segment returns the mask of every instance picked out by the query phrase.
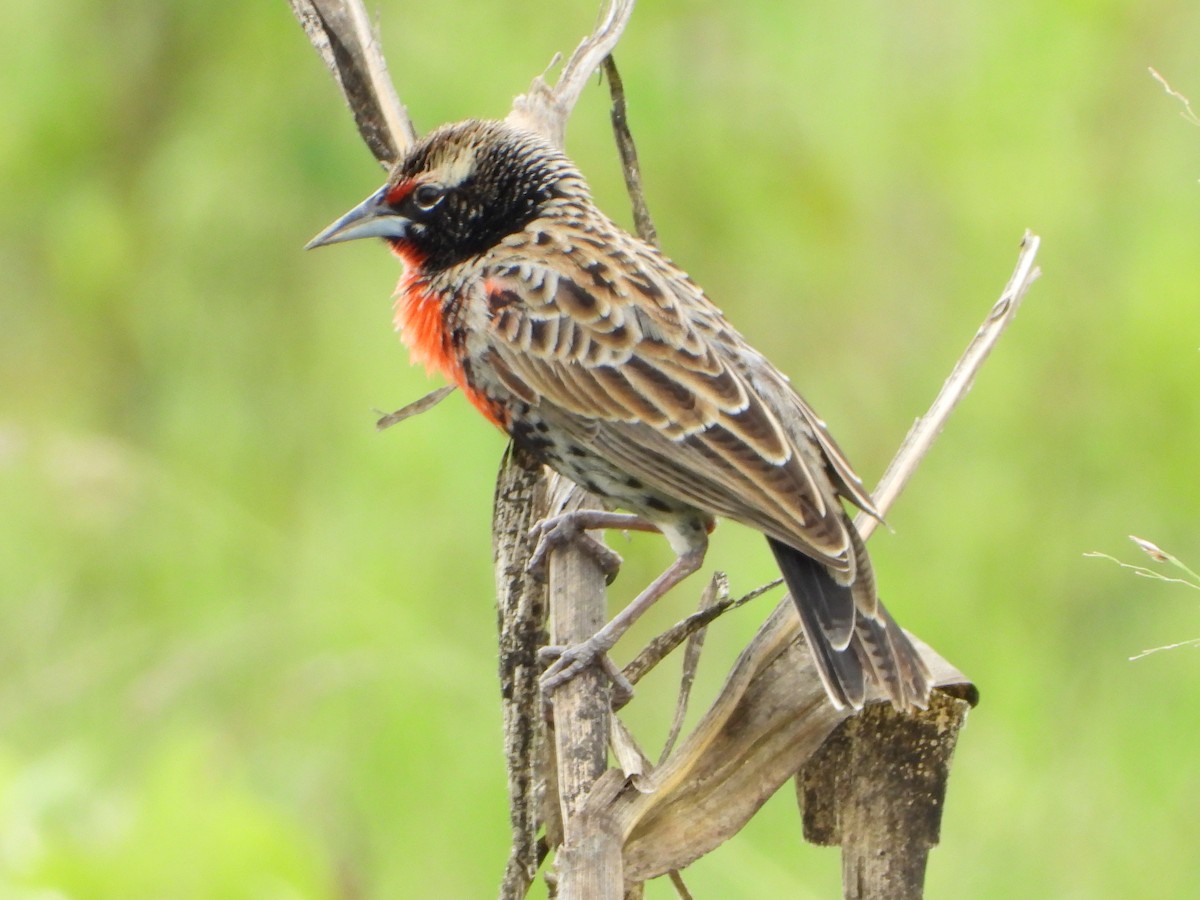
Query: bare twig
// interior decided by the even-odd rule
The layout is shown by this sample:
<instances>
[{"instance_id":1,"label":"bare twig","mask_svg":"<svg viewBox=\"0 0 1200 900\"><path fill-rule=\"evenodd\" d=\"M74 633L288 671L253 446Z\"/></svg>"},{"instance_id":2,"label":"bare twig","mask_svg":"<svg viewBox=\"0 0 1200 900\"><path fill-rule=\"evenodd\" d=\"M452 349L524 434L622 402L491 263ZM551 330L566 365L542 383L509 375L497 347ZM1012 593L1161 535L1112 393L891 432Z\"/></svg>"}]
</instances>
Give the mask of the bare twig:
<instances>
[{"instance_id":1,"label":"bare twig","mask_svg":"<svg viewBox=\"0 0 1200 900\"><path fill-rule=\"evenodd\" d=\"M927 413L913 425L872 496L880 515L885 516L940 433L950 415L969 390L979 370L1001 335L1014 318L1022 299L1032 283L1041 273L1033 264L1041 241L1039 237L1027 231L1023 237L1016 267L1006 287L947 379ZM879 519L861 513L854 522L865 542L879 524Z\"/></svg>"},{"instance_id":2,"label":"bare twig","mask_svg":"<svg viewBox=\"0 0 1200 900\"><path fill-rule=\"evenodd\" d=\"M627 107L623 84L614 59L610 54L604 61L604 71L609 83L612 100L611 119L615 139L620 157L627 190L632 202L634 221L637 234L648 243L658 247L658 236L648 209L634 140L628 124Z\"/></svg>"},{"instance_id":3,"label":"bare twig","mask_svg":"<svg viewBox=\"0 0 1200 900\"><path fill-rule=\"evenodd\" d=\"M553 712L555 760L563 840L557 857L558 897L564 900L619 900L624 883L619 840L601 811L585 816L580 813L586 801L593 794L606 770L611 708L609 676L597 667L591 667L556 689L550 699ZM607 576L594 555L575 542L554 549L549 556L548 590L551 615L551 640L558 645L575 645L589 638L604 625L606 609L604 601ZM596 499L559 475L549 477L547 514L554 515L573 509L597 506Z\"/></svg>"},{"instance_id":4,"label":"bare twig","mask_svg":"<svg viewBox=\"0 0 1200 900\"><path fill-rule=\"evenodd\" d=\"M389 414L382 414L376 423L376 428L381 431L393 426L411 417L425 412L434 407L454 391L457 387L452 384L443 386Z\"/></svg>"},{"instance_id":5,"label":"bare twig","mask_svg":"<svg viewBox=\"0 0 1200 900\"><path fill-rule=\"evenodd\" d=\"M672 870L667 874L675 889L680 900L694 900L693 896L687 888L678 870Z\"/></svg>"},{"instance_id":6,"label":"bare twig","mask_svg":"<svg viewBox=\"0 0 1200 900\"><path fill-rule=\"evenodd\" d=\"M782 583L782 579L777 579L736 598L724 597L714 604L689 616L656 637L630 662L621 670L631 684L635 684L694 633L704 628L720 616L758 597Z\"/></svg>"},{"instance_id":7,"label":"bare twig","mask_svg":"<svg viewBox=\"0 0 1200 900\"><path fill-rule=\"evenodd\" d=\"M659 758L660 763L667 758L674 747L683 726L704 640L706 629L702 627L696 630L689 636L685 650L681 676L681 682L677 700L675 714ZM702 611L729 599L728 579L725 573L717 571L713 576L701 597L700 607Z\"/></svg>"},{"instance_id":8,"label":"bare twig","mask_svg":"<svg viewBox=\"0 0 1200 900\"><path fill-rule=\"evenodd\" d=\"M385 166L392 166L415 140L415 130L391 82L381 50L361 0L289 0L294 13L340 86L363 139L375 157Z\"/></svg>"}]
</instances>

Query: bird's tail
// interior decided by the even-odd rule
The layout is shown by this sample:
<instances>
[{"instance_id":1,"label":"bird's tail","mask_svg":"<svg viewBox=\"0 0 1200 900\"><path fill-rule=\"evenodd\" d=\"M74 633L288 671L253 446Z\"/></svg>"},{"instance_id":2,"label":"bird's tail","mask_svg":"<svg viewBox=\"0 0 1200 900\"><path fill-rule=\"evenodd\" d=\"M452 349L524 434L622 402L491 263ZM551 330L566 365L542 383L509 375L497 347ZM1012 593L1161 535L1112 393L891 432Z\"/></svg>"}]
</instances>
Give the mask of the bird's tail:
<instances>
[{"instance_id":1,"label":"bird's tail","mask_svg":"<svg viewBox=\"0 0 1200 900\"><path fill-rule=\"evenodd\" d=\"M772 538L767 538L800 615L801 624L822 681L831 700L838 707L862 708L868 683L876 685L899 711L926 707L932 685L932 677L921 656L881 603L875 601L873 611L856 602L852 587L838 584L821 563L793 548Z\"/></svg>"}]
</instances>

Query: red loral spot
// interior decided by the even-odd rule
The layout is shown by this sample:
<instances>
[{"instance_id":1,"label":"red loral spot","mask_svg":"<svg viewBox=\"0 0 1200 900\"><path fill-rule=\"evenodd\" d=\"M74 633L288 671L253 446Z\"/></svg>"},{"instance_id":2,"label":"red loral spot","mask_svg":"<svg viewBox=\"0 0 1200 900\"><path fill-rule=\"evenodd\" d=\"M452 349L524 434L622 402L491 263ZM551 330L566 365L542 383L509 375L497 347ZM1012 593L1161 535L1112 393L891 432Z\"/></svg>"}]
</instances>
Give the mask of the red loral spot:
<instances>
[{"instance_id":1,"label":"red loral spot","mask_svg":"<svg viewBox=\"0 0 1200 900\"><path fill-rule=\"evenodd\" d=\"M416 182L410 178L399 182L390 189L385 196L385 201L392 206L397 206L416 188Z\"/></svg>"}]
</instances>

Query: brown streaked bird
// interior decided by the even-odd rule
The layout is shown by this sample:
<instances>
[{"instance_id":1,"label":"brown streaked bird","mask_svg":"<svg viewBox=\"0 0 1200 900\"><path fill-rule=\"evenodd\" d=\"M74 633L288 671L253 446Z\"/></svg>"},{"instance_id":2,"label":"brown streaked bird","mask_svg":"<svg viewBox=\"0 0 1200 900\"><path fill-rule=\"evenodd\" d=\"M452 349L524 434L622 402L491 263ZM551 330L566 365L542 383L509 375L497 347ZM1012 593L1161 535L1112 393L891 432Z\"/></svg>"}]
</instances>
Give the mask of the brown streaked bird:
<instances>
[{"instance_id":1,"label":"brown streaked bird","mask_svg":"<svg viewBox=\"0 0 1200 900\"><path fill-rule=\"evenodd\" d=\"M662 531L678 559L596 635L579 645L556 649L542 686L550 691L605 655L637 616L702 564L715 516L729 518L764 533L791 593L826 692L837 707L860 707L872 683L900 710L927 705L931 676L911 643L878 600L871 563L841 500L874 514L870 496L817 415L767 359L752 348L689 277L656 249L619 228L595 206L584 178L566 156L539 137L503 122L470 120L439 128L414 146L383 187L316 237L309 247L366 237L382 237L405 265L395 302L395 323L414 360L455 382L483 415L553 469L632 515L596 511L560 517L541 526L543 555L550 538L581 529L615 527Z\"/></svg>"}]
</instances>

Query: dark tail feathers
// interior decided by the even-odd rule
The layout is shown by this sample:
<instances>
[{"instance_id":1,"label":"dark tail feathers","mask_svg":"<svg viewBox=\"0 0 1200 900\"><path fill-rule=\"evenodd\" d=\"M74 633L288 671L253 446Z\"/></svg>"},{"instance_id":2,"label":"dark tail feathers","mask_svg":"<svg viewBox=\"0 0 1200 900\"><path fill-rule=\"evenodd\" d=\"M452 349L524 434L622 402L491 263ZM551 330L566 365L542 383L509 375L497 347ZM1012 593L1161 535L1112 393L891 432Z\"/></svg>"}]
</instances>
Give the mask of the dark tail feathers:
<instances>
[{"instance_id":1,"label":"dark tail feathers","mask_svg":"<svg viewBox=\"0 0 1200 900\"><path fill-rule=\"evenodd\" d=\"M787 545L768 537L769 543L800 615L801 624L822 681L831 700L838 707L862 708L868 683L877 686L898 710L926 708L932 684L930 673L917 651L880 602L872 615L865 613L856 602L851 587L838 584L821 563Z\"/></svg>"}]
</instances>

